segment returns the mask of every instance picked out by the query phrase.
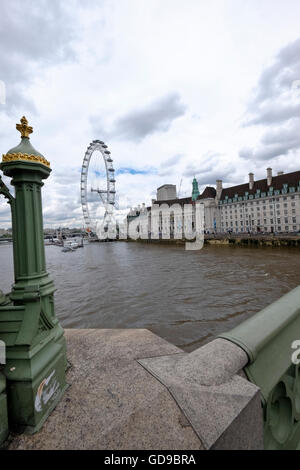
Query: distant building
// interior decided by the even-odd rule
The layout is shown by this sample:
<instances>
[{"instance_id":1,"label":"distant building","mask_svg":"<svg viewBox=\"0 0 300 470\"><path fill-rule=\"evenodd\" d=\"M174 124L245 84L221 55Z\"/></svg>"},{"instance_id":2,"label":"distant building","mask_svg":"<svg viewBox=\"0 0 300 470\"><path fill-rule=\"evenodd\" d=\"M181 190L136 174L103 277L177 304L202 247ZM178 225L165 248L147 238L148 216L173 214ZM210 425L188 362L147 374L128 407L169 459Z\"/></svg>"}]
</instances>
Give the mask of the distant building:
<instances>
[{"instance_id":1,"label":"distant building","mask_svg":"<svg viewBox=\"0 0 300 470\"><path fill-rule=\"evenodd\" d=\"M249 173L249 182L247 183L223 189L221 180L217 181L216 202L218 209L219 218L218 223L218 231L223 232L260 232L298 232L300 229L300 171L285 174L281 171L275 176L272 175L272 168L267 168L267 178L255 182L253 173Z\"/></svg>"},{"instance_id":2,"label":"distant building","mask_svg":"<svg viewBox=\"0 0 300 470\"><path fill-rule=\"evenodd\" d=\"M171 200L161 200L152 201L152 205L155 204L161 204L165 203L170 206L174 204L180 204L184 209L184 205L196 205L197 201L201 201L204 205L205 230L210 233L216 230L216 224L218 209L216 202L216 192L215 188L211 187L206 187L202 194L200 194L194 199L196 192L198 188L198 184L194 177L192 196L187 197L183 198L175 198ZM172 224L172 216L171 218L171 226ZM194 215L193 220L194 222ZM171 231L172 233L172 226Z\"/></svg>"},{"instance_id":3,"label":"distant building","mask_svg":"<svg viewBox=\"0 0 300 470\"><path fill-rule=\"evenodd\" d=\"M157 200L170 200L175 199L177 198L176 185L169 184L165 184L158 188L157 189Z\"/></svg>"},{"instance_id":4,"label":"distant building","mask_svg":"<svg viewBox=\"0 0 300 470\"><path fill-rule=\"evenodd\" d=\"M255 181L253 173L249 173L249 182L239 185L223 188L222 180L216 180L216 187L207 186L202 193L197 195L198 187L197 181L194 177L191 197L176 198L176 185L164 185L157 189L157 200L152 200L152 204L166 204L170 206L177 203L183 207L186 204L195 204L200 201L204 204L205 232L210 233L226 233L230 232L237 233L294 233L300 231L300 171L289 173L279 172L276 176L272 176L272 168L267 168L267 178ZM130 211L128 221L141 213L150 212L151 207L146 208L145 205ZM174 224L171 216L171 233ZM152 222L149 217L149 227Z\"/></svg>"}]
</instances>

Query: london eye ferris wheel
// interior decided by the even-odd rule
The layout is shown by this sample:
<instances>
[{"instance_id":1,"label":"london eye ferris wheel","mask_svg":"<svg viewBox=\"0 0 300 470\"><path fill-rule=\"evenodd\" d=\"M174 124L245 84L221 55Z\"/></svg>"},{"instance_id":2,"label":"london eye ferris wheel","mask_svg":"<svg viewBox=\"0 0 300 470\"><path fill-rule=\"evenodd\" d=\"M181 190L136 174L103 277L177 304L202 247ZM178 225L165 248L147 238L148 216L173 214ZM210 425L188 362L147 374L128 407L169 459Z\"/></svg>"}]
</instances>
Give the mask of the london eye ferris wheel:
<instances>
[{"instance_id":1,"label":"london eye ferris wheel","mask_svg":"<svg viewBox=\"0 0 300 470\"><path fill-rule=\"evenodd\" d=\"M113 166L113 162L110 151L103 141L97 140L93 140L89 145L84 156L81 173L81 202L83 213L84 221L88 232L97 232L97 227L105 218L110 217L111 211L115 204L115 172Z\"/></svg>"}]
</instances>

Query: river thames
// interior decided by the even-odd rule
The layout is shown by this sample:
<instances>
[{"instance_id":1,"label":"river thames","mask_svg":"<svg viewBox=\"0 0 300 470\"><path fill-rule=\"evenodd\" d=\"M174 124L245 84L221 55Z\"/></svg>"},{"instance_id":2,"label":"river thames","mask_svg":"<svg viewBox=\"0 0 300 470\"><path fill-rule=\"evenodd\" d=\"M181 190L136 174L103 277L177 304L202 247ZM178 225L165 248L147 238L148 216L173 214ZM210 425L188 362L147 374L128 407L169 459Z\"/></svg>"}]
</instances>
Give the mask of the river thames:
<instances>
[{"instance_id":1,"label":"river thames","mask_svg":"<svg viewBox=\"0 0 300 470\"><path fill-rule=\"evenodd\" d=\"M156 245L137 243L113 242L111 243L92 243L72 252L62 253L61 247L46 246L47 268L55 282L57 290L55 295L56 313L63 326L67 328L146 328L187 351L191 351L215 336L230 329L300 284L300 250L293 248L250 248L218 247L208 246L199 251L187 251L181 246ZM6 292L10 290L13 279L12 245L0 245L0 288Z\"/></svg>"}]
</instances>

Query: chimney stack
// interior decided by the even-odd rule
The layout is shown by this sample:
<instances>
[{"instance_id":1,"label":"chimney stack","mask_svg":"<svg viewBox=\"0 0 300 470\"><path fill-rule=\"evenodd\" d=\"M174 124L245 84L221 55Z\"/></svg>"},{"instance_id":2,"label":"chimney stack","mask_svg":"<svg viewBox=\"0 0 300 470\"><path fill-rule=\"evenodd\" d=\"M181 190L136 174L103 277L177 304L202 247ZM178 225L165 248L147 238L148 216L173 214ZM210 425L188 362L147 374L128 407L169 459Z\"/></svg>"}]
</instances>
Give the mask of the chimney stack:
<instances>
[{"instance_id":1,"label":"chimney stack","mask_svg":"<svg viewBox=\"0 0 300 470\"><path fill-rule=\"evenodd\" d=\"M249 173L249 189L252 190L254 185L254 175L253 173Z\"/></svg>"},{"instance_id":2,"label":"chimney stack","mask_svg":"<svg viewBox=\"0 0 300 470\"><path fill-rule=\"evenodd\" d=\"M278 171L277 174L277 176L283 175L284 173L284 171Z\"/></svg>"},{"instance_id":3,"label":"chimney stack","mask_svg":"<svg viewBox=\"0 0 300 470\"><path fill-rule=\"evenodd\" d=\"M270 186L271 186L272 182L272 168L267 168L267 185Z\"/></svg>"},{"instance_id":4,"label":"chimney stack","mask_svg":"<svg viewBox=\"0 0 300 470\"><path fill-rule=\"evenodd\" d=\"M216 195L218 200L220 199L223 188L222 185L222 180L218 179L217 181L216 179Z\"/></svg>"}]
</instances>

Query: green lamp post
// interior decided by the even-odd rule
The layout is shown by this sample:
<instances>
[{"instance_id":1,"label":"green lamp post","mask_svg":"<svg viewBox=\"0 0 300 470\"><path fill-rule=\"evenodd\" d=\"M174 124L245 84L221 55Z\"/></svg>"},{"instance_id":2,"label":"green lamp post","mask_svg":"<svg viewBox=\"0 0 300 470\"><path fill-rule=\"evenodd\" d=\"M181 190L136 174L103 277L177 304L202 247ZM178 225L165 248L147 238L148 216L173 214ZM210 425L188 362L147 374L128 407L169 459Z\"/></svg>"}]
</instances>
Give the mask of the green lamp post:
<instances>
[{"instance_id":1,"label":"green lamp post","mask_svg":"<svg viewBox=\"0 0 300 470\"><path fill-rule=\"evenodd\" d=\"M15 188L15 197L13 197L0 178L0 191L7 199L11 207L12 219L14 266L15 281L9 294L0 298L0 339L6 343L6 363L3 371L6 379L9 425L12 430L31 433L37 431L59 401L67 386L65 381L66 355L64 332L55 315L54 300L54 284L46 270L43 229L41 190L43 184L42 180L48 178L51 171L49 162L30 144L29 134L33 132L24 116L16 127L21 133L21 141L18 146L10 150L3 156L0 168L6 176L11 177L11 183Z\"/></svg>"}]
</instances>

